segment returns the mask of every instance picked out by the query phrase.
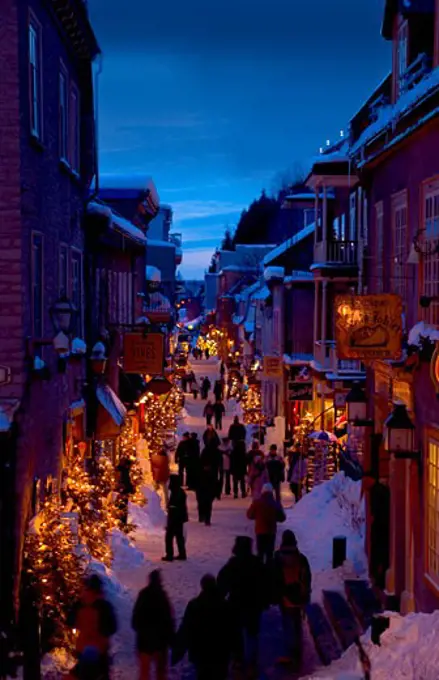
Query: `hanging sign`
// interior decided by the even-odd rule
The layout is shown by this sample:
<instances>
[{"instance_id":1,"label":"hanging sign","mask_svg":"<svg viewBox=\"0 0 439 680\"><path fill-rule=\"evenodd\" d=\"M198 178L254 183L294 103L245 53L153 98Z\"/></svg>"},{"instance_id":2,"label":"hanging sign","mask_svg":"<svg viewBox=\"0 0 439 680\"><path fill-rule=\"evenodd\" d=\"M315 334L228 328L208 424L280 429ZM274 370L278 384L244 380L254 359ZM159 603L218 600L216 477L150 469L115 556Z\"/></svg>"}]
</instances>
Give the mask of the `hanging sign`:
<instances>
[{"instance_id":1,"label":"hanging sign","mask_svg":"<svg viewBox=\"0 0 439 680\"><path fill-rule=\"evenodd\" d=\"M338 359L353 359L362 360L385 359L396 360L401 358L402 350L402 301L400 296L391 294L377 295L339 296L335 297L335 328L337 355Z\"/></svg>"},{"instance_id":2,"label":"hanging sign","mask_svg":"<svg viewBox=\"0 0 439 680\"><path fill-rule=\"evenodd\" d=\"M265 378L279 378L283 376L283 365L281 357L265 356L264 359L263 374Z\"/></svg>"},{"instance_id":3,"label":"hanging sign","mask_svg":"<svg viewBox=\"0 0 439 680\"><path fill-rule=\"evenodd\" d=\"M439 341L436 344L435 350L432 357L430 366L430 370L431 378L435 388L436 393L439 395Z\"/></svg>"},{"instance_id":4,"label":"hanging sign","mask_svg":"<svg viewBox=\"0 0 439 680\"><path fill-rule=\"evenodd\" d=\"M287 399L289 402L296 401L312 401L313 397L312 382L309 383L301 382L288 381L287 386Z\"/></svg>"},{"instance_id":5,"label":"hanging sign","mask_svg":"<svg viewBox=\"0 0 439 680\"><path fill-rule=\"evenodd\" d=\"M164 371L164 335L160 333L149 333L145 335L141 333L126 333L124 336L124 354L123 369L125 373L147 374L154 375L162 375Z\"/></svg>"}]
</instances>

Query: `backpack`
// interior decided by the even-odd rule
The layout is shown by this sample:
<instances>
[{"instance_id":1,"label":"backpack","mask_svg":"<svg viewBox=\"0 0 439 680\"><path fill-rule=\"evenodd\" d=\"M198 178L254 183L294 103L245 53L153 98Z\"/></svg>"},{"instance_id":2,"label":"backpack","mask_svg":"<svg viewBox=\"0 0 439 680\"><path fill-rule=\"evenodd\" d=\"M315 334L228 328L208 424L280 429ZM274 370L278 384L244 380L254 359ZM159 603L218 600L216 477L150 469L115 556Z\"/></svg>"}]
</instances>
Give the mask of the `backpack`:
<instances>
[{"instance_id":1,"label":"backpack","mask_svg":"<svg viewBox=\"0 0 439 680\"><path fill-rule=\"evenodd\" d=\"M301 606L306 603L309 595L310 585L308 582L308 570L305 569L304 556L298 551L280 552L280 565L282 573L282 580L283 584L282 591L282 599L285 606Z\"/></svg>"}]
</instances>

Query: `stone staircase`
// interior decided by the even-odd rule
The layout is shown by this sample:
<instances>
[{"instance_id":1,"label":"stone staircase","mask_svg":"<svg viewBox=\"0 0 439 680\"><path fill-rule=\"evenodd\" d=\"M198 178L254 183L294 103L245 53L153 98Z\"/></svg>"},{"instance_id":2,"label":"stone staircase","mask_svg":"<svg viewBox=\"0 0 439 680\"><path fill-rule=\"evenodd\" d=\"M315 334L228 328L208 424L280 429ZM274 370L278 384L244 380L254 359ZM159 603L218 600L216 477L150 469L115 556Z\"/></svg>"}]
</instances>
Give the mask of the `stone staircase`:
<instances>
[{"instance_id":1,"label":"stone staircase","mask_svg":"<svg viewBox=\"0 0 439 680\"><path fill-rule=\"evenodd\" d=\"M344 651L370 626L373 616L383 610L381 604L368 582L364 580L346 580L345 585L345 592L323 590L323 606L312 602L307 608L307 615L309 627L319 656L323 665L328 665L339 658Z\"/></svg>"}]
</instances>

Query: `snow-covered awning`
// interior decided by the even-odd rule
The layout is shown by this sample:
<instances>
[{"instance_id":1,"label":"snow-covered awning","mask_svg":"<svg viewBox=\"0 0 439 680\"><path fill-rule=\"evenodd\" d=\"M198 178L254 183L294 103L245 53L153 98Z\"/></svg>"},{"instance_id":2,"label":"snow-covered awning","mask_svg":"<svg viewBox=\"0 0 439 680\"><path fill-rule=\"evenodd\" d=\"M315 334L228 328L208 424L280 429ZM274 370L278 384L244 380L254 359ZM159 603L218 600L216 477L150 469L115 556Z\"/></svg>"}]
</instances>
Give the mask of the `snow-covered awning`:
<instances>
[{"instance_id":1,"label":"snow-covered awning","mask_svg":"<svg viewBox=\"0 0 439 680\"><path fill-rule=\"evenodd\" d=\"M305 364L310 364L313 359L313 354L307 353L295 353L291 354L284 354L283 356L284 366L291 366Z\"/></svg>"},{"instance_id":2,"label":"snow-covered awning","mask_svg":"<svg viewBox=\"0 0 439 680\"><path fill-rule=\"evenodd\" d=\"M108 218L109 228L122 234L123 236L132 240L139 244L144 245L146 244L146 235L137 227L133 223L114 212L109 206L92 200L87 207L87 215L97 215Z\"/></svg>"},{"instance_id":3,"label":"snow-covered awning","mask_svg":"<svg viewBox=\"0 0 439 680\"><path fill-rule=\"evenodd\" d=\"M408 335L408 346L421 346L421 338L427 339L433 342L439 341L439 328L435 326L427 324L423 321L420 321L411 328Z\"/></svg>"},{"instance_id":4,"label":"snow-covered awning","mask_svg":"<svg viewBox=\"0 0 439 680\"><path fill-rule=\"evenodd\" d=\"M119 428L122 425L127 415L127 410L115 392L107 385L99 385L96 390L96 395L99 402L108 413Z\"/></svg>"},{"instance_id":5,"label":"snow-covered awning","mask_svg":"<svg viewBox=\"0 0 439 680\"><path fill-rule=\"evenodd\" d=\"M285 277L284 281L285 287L293 284L296 282L313 281L314 279L312 272L306 271L293 270L291 274Z\"/></svg>"}]
</instances>

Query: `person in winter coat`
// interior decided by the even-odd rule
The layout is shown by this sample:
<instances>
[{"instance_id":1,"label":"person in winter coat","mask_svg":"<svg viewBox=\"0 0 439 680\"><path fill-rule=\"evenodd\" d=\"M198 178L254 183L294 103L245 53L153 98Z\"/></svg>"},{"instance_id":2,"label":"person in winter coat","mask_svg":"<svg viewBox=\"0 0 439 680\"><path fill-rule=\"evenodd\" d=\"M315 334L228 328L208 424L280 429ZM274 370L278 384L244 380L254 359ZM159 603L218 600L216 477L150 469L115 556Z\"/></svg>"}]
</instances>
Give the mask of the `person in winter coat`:
<instances>
[{"instance_id":1,"label":"person in winter coat","mask_svg":"<svg viewBox=\"0 0 439 680\"><path fill-rule=\"evenodd\" d=\"M255 456L251 464L250 464L248 476L250 488L253 500L257 500L261 496L264 485L270 482L264 459L263 459L262 455Z\"/></svg>"},{"instance_id":2,"label":"person in winter coat","mask_svg":"<svg viewBox=\"0 0 439 680\"><path fill-rule=\"evenodd\" d=\"M202 395L201 394L202 399L206 399L208 398L208 394L211 387L211 382L207 376L201 381L201 385Z\"/></svg>"},{"instance_id":3,"label":"person in winter coat","mask_svg":"<svg viewBox=\"0 0 439 680\"><path fill-rule=\"evenodd\" d=\"M118 506L120 513L120 518L122 525L126 527L128 522L128 509L129 497L134 491L134 487L131 481L131 472L132 462L126 457L121 459L117 468L118 476Z\"/></svg>"},{"instance_id":4,"label":"person in winter coat","mask_svg":"<svg viewBox=\"0 0 439 680\"><path fill-rule=\"evenodd\" d=\"M245 441L239 440L234 443L231 454L231 474L233 478L233 485L234 497L238 498L239 488L241 491L242 498L246 498L246 480L247 462Z\"/></svg>"},{"instance_id":5,"label":"person in winter coat","mask_svg":"<svg viewBox=\"0 0 439 680\"><path fill-rule=\"evenodd\" d=\"M140 669L139 680L150 680L152 667L155 666L157 680L167 680L168 651L173 645L175 633L175 623L172 608L167 595L163 587L159 570L153 570L149 577L149 585L139 592L133 611L132 618L132 627L136 634L137 651L139 655Z\"/></svg>"},{"instance_id":6,"label":"person in winter coat","mask_svg":"<svg viewBox=\"0 0 439 680\"><path fill-rule=\"evenodd\" d=\"M278 522L284 522L286 518L284 511L280 503L276 501L273 495L273 488L271 484L265 484L260 498L253 501L247 512L248 519L255 521L255 529L257 548L257 553L262 562L267 564L271 564L274 552Z\"/></svg>"},{"instance_id":7,"label":"person in winter coat","mask_svg":"<svg viewBox=\"0 0 439 680\"><path fill-rule=\"evenodd\" d=\"M211 425L213 416L214 416L214 406L210 400L209 400L205 406L203 412L203 416L205 417L207 426Z\"/></svg>"},{"instance_id":8,"label":"person in winter coat","mask_svg":"<svg viewBox=\"0 0 439 680\"><path fill-rule=\"evenodd\" d=\"M168 503L168 484L170 476L170 469L169 458L166 450L162 449L159 453L153 454L151 458L151 470L156 490L162 489L166 508Z\"/></svg>"},{"instance_id":9,"label":"person in winter coat","mask_svg":"<svg viewBox=\"0 0 439 680\"><path fill-rule=\"evenodd\" d=\"M217 447L220 445L220 441L219 437L212 424L209 424L203 435L203 442L205 447Z\"/></svg>"},{"instance_id":10,"label":"person in winter coat","mask_svg":"<svg viewBox=\"0 0 439 680\"><path fill-rule=\"evenodd\" d=\"M237 441L245 441L246 437L246 426L239 422L239 417L235 416L233 423L229 428L228 437L232 443L232 447Z\"/></svg>"},{"instance_id":11,"label":"person in winter coat","mask_svg":"<svg viewBox=\"0 0 439 680\"><path fill-rule=\"evenodd\" d=\"M285 530L283 534L280 549L275 553L274 568L274 576L276 599L281 610L287 656L280 660L281 662L292 663L296 670L299 670L302 658L302 621L306 605L310 603L312 577L309 563L306 556L299 552L295 535L291 530Z\"/></svg>"},{"instance_id":12,"label":"person in winter coat","mask_svg":"<svg viewBox=\"0 0 439 680\"><path fill-rule=\"evenodd\" d=\"M214 387L214 394L216 401L222 401L223 397L223 386L220 380L216 380Z\"/></svg>"},{"instance_id":13,"label":"person in winter coat","mask_svg":"<svg viewBox=\"0 0 439 680\"><path fill-rule=\"evenodd\" d=\"M217 400L213 407L215 419L215 428L218 430L222 430L222 420L225 415L225 408L223 403L219 400Z\"/></svg>"},{"instance_id":14,"label":"person in winter coat","mask_svg":"<svg viewBox=\"0 0 439 680\"><path fill-rule=\"evenodd\" d=\"M193 432L190 435L188 443L188 453L186 465L187 475L187 487L191 490L196 490L198 484L200 451L200 444L197 433Z\"/></svg>"},{"instance_id":15,"label":"person in winter coat","mask_svg":"<svg viewBox=\"0 0 439 680\"><path fill-rule=\"evenodd\" d=\"M217 446L206 446L201 455L200 460L200 473L199 484L197 490L197 498L199 521L207 526L211 526L211 518L214 498L218 496L219 480L222 464L221 454Z\"/></svg>"},{"instance_id":16,"label":"person in winter coat","mask_svg":"<svg viewBox=\"0 0 439 680\"><path fill-rule=\"evenodd\" d=\"M306 456L300 454L290 466L288 473L288 480L291 491L295 498L296 503L300 499L303 485L307 477L308 467L308 462Z\"/></svg>"},{"instance_id":17,"label":"person in winter coat","mask_svg":"<svg viewBox=\"0 0 439 680\"><path fill-rule=\"evenodd\" d=\"M235 620L239 627L239 642L235 655L235 662L240 666L245 665L245 649L248 653L247 664L247 676L256 677L258 649L258 639L262 614L269 604L269 575L259 559L252 554L252 539L246 536L237 536L232 557L220 571L217 578L218 587L222 595L227 598L231 606Z\"/></svg>"},{"instance_id":18,"label":"person in winter coat","mask_svg":"<svg viewBox=\"0 0 439 680\"><path fill-rule=\"evenodd\" d=\"M179 473L181 485L184 486L185 480L185 476L190 450L190 436L189 432L185 432L182 437L182 438L177 447L175 455L175 462L178 466Z\"/></svg>"},{"instance_id":19,"label":"person in winter coat","mask_svg":"<svg viewBox=\"0 0 439 680\"><path fill-rule=\"evenodd\" d=\"M251 447L251 448L247 455L247 460L248 470L250 471L251 466L253 461L255 458L264 457L264 455L260 448L259 442L257 441L253 441Z\"/></svg>"},{"instance_id":20,"label":"person in winter coat","mask_svg":"<svg viewBox=\"0 0 439 680\"><path fill-rule=\"evenodd\" d=\"M281 485L285 478L285 464L282 458L277 453L277 446L274 444L270 446L268 458L266 462L266 468L269 476L269 480L273 487L277 501L280 502L281 498Z\"/></svg>"},{"instance_id":21,"label":"person in winter coat","mask_svg":"<svg viewBox=\"0 0 439 680\"><path fill-rule=\"evenodd\" d=\"M222 456L222 471L220 475L220 495L224 492L226 496L231 494L231 473L230 469L231 461L231 446L228 438L223 438L219 450Z\"/></svg>"},{"instance_id":22,"label":"person in winter coat","mask_svg":"<svg viewBox=\"0 0 439 680\"><path fill-rule=\"evenodd\" d=\"M195 377L196 376L194 376L190 384L190 390L195 401L197 399L199 391L200 391L199 388L198 383Z\"/></svg>"},{"instance_id":23,"label":"person in winter coat","mask_svg":"<svg viewBox=\"0 0 439 680\"><path fill-rule=\"evenodd\" d=\"M71 627L77 630L76 649L78 656L78 662L71 674L74 678L97 677L108 680L110 676L110 639L117 631L117 620L112 604L105 599L101 580L98 575L94 574L85 579L80 599L74 606L67 621ZM95 675L90 674L94 667Z\"/></svg>"},{"instance_id":24,"label":"person in winter coat","mask_svg":"<svg viewBox=\"0 0 439 680\"><path fill-rule=\"evenodd\" d=\"M165 561L173 561L174 557L174 549L173 545L175 537L177 543L178 553L177 560L187 560L184 532L184 525L188 520L187 499L185 491L181 487L179 475L171 475L169 486L170 496L168 506L168 511L165 541L166 554L162 559Z\"/></svg>"},{"instance_id":25,"label":"person in winter coat","mask_svg":"<svg viewBox=\"0 0 439 680\"><path fill-rule=\"evenodd\" d=\"M188 603L182 622L177 634L177 639L173 654L173 662L178 663L188 651L189 661L194 665L198 680L226 680L233 649L236 645L236 627L231 606L221 595L217 586L215 578L211 575L205 575L201 580L201 593Z\"/></svg>"}]
</instances>

